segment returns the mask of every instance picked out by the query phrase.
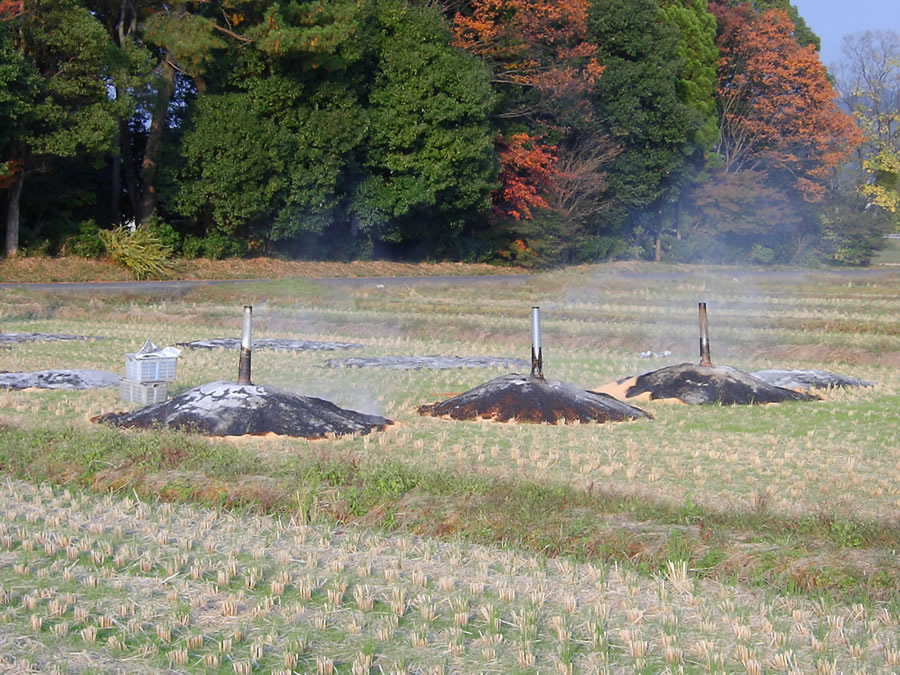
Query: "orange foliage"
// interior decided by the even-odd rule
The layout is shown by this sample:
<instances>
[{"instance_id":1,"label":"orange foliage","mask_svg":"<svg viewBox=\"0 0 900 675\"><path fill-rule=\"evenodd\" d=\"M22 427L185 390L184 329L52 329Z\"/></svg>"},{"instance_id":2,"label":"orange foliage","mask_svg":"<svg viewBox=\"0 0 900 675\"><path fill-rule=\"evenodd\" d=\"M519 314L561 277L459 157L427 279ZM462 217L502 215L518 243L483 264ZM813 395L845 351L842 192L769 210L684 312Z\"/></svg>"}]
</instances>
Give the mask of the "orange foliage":
<instances>
[{"instance_id":1,"label":"orange foliage","mask_svg":"<svg viewBox=\"0 0 900 675\"><path fill-rule=\"evenodd\" d=\"M769 10L754 17L745 5L730 9L721 4L711 6L720 22L719 48L721 55L718 93L721 131L718 148L728 173L767 167L785 170L794 177L794 186L807 201L819 201L824 194L826 178L833 168L841 164L863 139L851 116L841 111L836 104L837 94L827 79L825 70L813 46L801 47L794 39L795 26L783 10Z\"/></svg>"},{"instance_id":2,"label":"orange foliage","mask_svg":"<svg viewBox=\"0 0 900 675\"><path fill-rule=\"evenodd\" d=\"M7 189L12 185L13 179L17 173L21 172L24 166L23 162L19 160L11 160L5 163L6 171L3 175L0 175L0 189Z\"/></svg>"},{"instance_id":3,"label":"orange foliage","mask_svg":"<svg viewBox=\"0 0 900 675\"><path fill-rule=\"evenodd\" d=\"M456 14L454 21L454 44L483 57L495 66L498 81L535 87L551 96L557 96L564 92L584 89L601 75L603 68L594 57L597 47L586 40L589 0L473 0L471 15Z\"/></svg>"},{"instance_id":4,"label":"orange foliage","mask_svg":"<svg viewBox=\"0 0 900 675\"><path fill-rule=\"evenodd\" d=\"M0 21L7 21L17 17L24 13L24 0L0 0Z\"/></svg>"},{"instance_id":5,"label":"orange foliage","mask_svg":"<svg viewBox=\"0 0 900 675\"><path fill-rule=\"evenodd\" d=\"M547 146L525 133L518 133L505 140L502 136L498 138L497 143L503 168L501 176L502 185L494 199L494 211L502 216L512 217L517 220L532 218L531 208L547 208L548 204L541 192L554 186L555 146Z\"/></svg>"}]
</instances>

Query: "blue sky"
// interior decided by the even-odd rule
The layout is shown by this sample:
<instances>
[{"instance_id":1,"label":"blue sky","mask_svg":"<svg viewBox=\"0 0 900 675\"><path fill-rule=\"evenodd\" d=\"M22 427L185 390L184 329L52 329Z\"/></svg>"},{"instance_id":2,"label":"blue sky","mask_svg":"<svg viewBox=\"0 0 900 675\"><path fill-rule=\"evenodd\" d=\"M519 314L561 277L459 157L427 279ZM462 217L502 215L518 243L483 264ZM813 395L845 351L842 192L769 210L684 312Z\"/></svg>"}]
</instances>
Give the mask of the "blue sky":
<instances>
[{"instance_id":1,"label":"blue sky","mask_svg":"<svg viewBox=\"0 0 900 675\"><path fill-rule=\"evenodd\" d=\"M822 42L821 57L824 64L828 67L842 60L841 47L843 35L869 30L892 30L900 32L900 0L791 0L807 23L816 34L820 36Z\"/></svg>"}]
</instances>

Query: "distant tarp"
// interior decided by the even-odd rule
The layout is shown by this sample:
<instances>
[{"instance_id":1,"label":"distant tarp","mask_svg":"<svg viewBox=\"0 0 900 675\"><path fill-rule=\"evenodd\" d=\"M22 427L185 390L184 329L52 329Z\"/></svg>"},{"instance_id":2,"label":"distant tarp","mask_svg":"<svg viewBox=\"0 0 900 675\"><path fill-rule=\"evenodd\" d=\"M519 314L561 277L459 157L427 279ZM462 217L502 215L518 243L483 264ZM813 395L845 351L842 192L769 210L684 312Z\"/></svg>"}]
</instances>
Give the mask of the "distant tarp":
<instances>
[{"instance_id":1,"label":"distant tarp","mask_svg":"<svg viewBox=\"0 0 900 675\"><path fill-rule=\"evenodd\" d=\"M0 388L18 390L32 388L82 390L118 386L119 382L119 375L110 372L87 369L73 369L71 370L47 370L30 372L0 373Z\"/></svg>"},{"instance_id":2,"label":"distant tarp","mask_svg":"<svg viewBox=\"0 0 900 675\"><path fill-rule=\"evenodd\" d=\"M23 342L41 342L64 341L70 341L94 339L99 339L95 337L61 334L35 333L31 332L17 333L0 332L0 344L7 344Z\"/></svg>"},{"instance_id":3,"label":"distant tarp","mask_svg":"<svg viewBox=\"0 0 900 675\"><path fill-rule=\"evenodd\" d=\"M484 368L526 368L530 365L522 359L475 356L462 357L430 355L428 356L353 357L340 359L329 359L323 363L321 367L334 368L385 368L397 370Z\"/></svg>"},{"instance_id":4,"label":"distant tarp","mask_svg":"<svg viewBox=\"0 0 900 675\"><path fill-rule=\"evenodd\" d=\"M253 339L251 345L253 350L314 351L331 351L363 347L364 345L355 343L308 341L274 338ZM177 343L178 346L186 347L192 349L212 349L219 348L237 350L241 348L241 340L237 338L214 338L214 339Z\"/></svg>"},{"instance_id":5,"label":"distant tarp","mask_svg":"<svg viewBox=\"0 0 900 675\"><path fill-rule=\"evenodd\" d=\"M807 390L811 388L819 388L823 389L836 388L870 387L875 386L874 382L821 370L791 370L769 369L752 372L753 376L775 386L796 390Z\"/></svg>"},{"instance_id":6,"label":"distant tarp","mask_svg":"<svg viewBox=\"0 0 900 675\"><path fill-rule=\"evenodd\" d=\"M341 408L327 400L303 396L260 385L240 385L229 382L221 381L202 385L184 392L167 401L151 405L132 412L107 414L92 419L96 422L102 422L129 428L171 428L218 436L230 436L275 434L308 438L323 438L329 435L366 434L373 430L380 430L394 423L388 419Z\"/></svg>"},{"instance_id":7,"label":"distant tarp","mask_svg":"<svg viewBox=\"0 0 900 675\"><path fill-rule=\"evenodd\" d=\"M597 392L604 392L622 399L639 398L653 400L675 400L694 405L741 405L771 403L787 401L804 401L819 400L815 396L772 385L754 376L729 366L702 366L686 363L667 367L596 388Z\"/></svg>"},{"instance_id":8,"label":"distant tarp","mask_svg":"<svg viewBox=\"0 0 900 675\"><path fill-rule=\"evenodd\" d=\"M605 394L585 391L559 381L539 379L514 373L493 379L466 392L441 402L419 406L418 411L421 415L446 416L457 420L488 419L502 422L517 421L555 424L559 422L599 422L620 421L651 417L647 413Z\"/></svg>"}]
</instances>

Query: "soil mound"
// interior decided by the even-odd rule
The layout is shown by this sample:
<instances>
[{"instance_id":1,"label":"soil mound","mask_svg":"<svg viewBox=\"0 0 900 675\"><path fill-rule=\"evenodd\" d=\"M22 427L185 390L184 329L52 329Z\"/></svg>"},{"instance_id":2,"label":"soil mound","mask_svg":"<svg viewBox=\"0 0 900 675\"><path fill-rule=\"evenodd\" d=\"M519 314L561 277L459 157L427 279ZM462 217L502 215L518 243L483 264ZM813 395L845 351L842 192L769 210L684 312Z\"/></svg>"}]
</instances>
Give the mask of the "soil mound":
<instances>
[{"instance_id":1,"label":"soil mound","mask_svg":"<svg viewBox=\"0 0 900 675\"><path fill-rule=\"evenodd\" d=\"M804 401L819 400L819 397L772 385L749 374L729 366L702 366L686 363L666 367L601 387L596 390L627 399L638 397L654 400L675 399L691 405L742 405L772 403L787 401Z\"/></svg>"},{"instance_id":2,"label":"soil mound","mask_svg":"<svg viewBox=\"0 0 900 675\"><path fill-rule=\"evenodd\" d=\"M342 359L329 359L323 363L321 367L334 368L375 368L379 367L398 370L445 369L480 368L518 368L529 367L528 363L521 359L474 356L463 357L430 355L431 356L399 356L377 357L353 357Z\"/></svg>"},{"instance_id":3,"label":"soil mound","mask_svg":"<svg viewBox=\"0 0 900 675\"><path fill-rule=\"evenodd\" d=\"M91 420L129 428L177 428L208 435L229 436L275 434L308 438L323 438L329 435L366 434L373 430L381 430L394 423L388 419L341 408L327 400L303 396L260 385L242 385L221 381L202 385L182 393L169 400L127 413L108 413Z\"/></svg>"},{"instance_id":4,"label":"soil mound","mask_svg":"<svg viewBox=\"0 0 900 675\"><path fill-rule=\"evenodd\" d=\"M119 375L111 372L87 369L73 369L71 370L48 370L29 372L0 373L0 388L16 390L32 388L82 390L118 386L119 382Z\"/></svg>"},{"instance_id":5,"label":"soil mound","mask_svg":"<svg viewBox=\"0 0 900 675\"><path fill-rule=\"evenodd\" d=\"M819 388L823 389L836 388L870 387L875 386L874 382L821 370L793 370L769 369L756 371L751 374L755 377L775 386L789 389L806 391L811 388Z\"/></svg>"},{"instance_id":6,"label":"soil mound","mask_svg":"<svg viewBox=\"0 0 900 675\"><path fill-rule=\"evenodd\" d=\"M464 393L441 402L420 406L417 410L421 415L445 416L458 420L468 420L480 418L504 422L513 420L517 421L555 424L559 422L599 422L620 421L651 417L646 412L617 400L610 395L582 390L562 382L551 380L545 380L514 373L493 379Z\"/></svg>"},{"instance_id":7,"label":"soil mound","mask_svg":"<svg viewBox=\"0 0 900 675\"><path fill-rule=\"evenodd\" d=\"M312 351L331 351L363 347L365 345L354 343L308 341L276 338L261 338L252 340L252 350L259 350ZM177 343L177 346L193 349L211 349L220 348L232 350L239 350L241 346L241 340L237 338L214 338L214 339Z\"/></svg>"}]
</instances>

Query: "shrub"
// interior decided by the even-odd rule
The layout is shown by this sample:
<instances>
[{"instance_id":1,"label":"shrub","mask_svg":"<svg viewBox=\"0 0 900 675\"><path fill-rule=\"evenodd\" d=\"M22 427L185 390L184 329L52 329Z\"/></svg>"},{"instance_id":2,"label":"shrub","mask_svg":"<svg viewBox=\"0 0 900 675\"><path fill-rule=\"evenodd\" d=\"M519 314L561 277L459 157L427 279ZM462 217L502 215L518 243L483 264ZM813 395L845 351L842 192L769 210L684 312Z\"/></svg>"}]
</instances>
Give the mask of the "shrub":
<instances>
[{"instance_id":1,"label":"shrub","mask_svg":"<svg viewBox=\"0 0 900 675\"><path fill-rule=\"evenodd\" d=\"M69 236L63 244L62 251L65 255L72 255L87 258L98 258L102 256L105 250L103 242L100 237L100 229L93 219L89 219L80 223L78 233Z\"/></svg>"},{"instance_id":2,"label":"shrub","mask_svg":"<svg viewBox=\"0 0 900 675\"><path fill-rule=\"evenodd\" d=\"M231 257L244 257L248 252L248 242L243 239L230 236L218 230L213 230L203 238L192 235L186 236L182 247L183 257L190 259L204 257L215 260Z\"/></svg>"},{"instance_id":3,"label":"shrub","mask_svg":"<svg viewBox=\"0 0 900 675\"><path fill-rule=\"evenodd\" d=\"M156 233L148 229L139 229L132 232L127 227L119 227L112 230L100 230L99 235L109 256L117 263L129 269L136 279L157 278L163 276L170 266L171 248L164 244Z\"/></svg>"},{"instance_id":4,"label":"shrub","mask_svg":"<svg viewBox=\"0 0 900 675\"><path fill-rule=\"evenodd\" d=\"M173 226L165 222L157 216L153 215L148 220L147 229L158 237L162 244L168 247L174 255L181 251L183 236Z\"/></svg>"}]
</instances>

